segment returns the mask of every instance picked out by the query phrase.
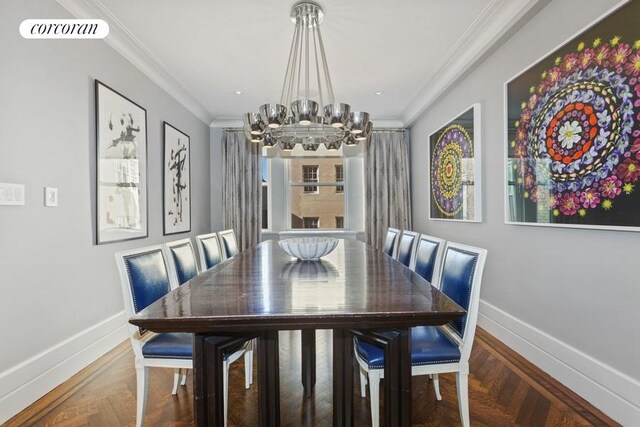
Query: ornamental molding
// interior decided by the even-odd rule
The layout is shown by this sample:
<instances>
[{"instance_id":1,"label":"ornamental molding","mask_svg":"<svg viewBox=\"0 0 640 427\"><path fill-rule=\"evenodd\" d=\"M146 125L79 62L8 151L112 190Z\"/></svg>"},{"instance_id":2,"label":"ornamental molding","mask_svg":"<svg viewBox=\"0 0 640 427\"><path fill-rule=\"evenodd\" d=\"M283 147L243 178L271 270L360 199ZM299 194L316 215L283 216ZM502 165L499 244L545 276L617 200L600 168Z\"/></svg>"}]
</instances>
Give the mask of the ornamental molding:
<instances>
[{"instance_id":1,"label":"ornamental molding","mask_svg":"<svg viewBox=\"0 0 640 427\"><path fill-rule=\"evenodd\" d=\"M401 115L401 121L408 127L414 124L423 112L430 106L490 50L497 43L511 30L514 25L538 4L543 5L551 0L492 0L478 16L434 70L422 83L418 88L415 95L408 103Z\"/></svg>"},{"instance_id":2,"label":"ornamental molding","mask_svg":"<svg viewBox=\"0 0 640 427\"><path fill-rule=\"evenodd\" d=\"M59 4L75 17L81 19L102 19L108 23L110 29L108 36L103 40L130 62L144 74L207 125L211 122L212 116L200 102L194 97L171 71L102 4L97 0L56 0Z\"/></svg>"}]
</instances>

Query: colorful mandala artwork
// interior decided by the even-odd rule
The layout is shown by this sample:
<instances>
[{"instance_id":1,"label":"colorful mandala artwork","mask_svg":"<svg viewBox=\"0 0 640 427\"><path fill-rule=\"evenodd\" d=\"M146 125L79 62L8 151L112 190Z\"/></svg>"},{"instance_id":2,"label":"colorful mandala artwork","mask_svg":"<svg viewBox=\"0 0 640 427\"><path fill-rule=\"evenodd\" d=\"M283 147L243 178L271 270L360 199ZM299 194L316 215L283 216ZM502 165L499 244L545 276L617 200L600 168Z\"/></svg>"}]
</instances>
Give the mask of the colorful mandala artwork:
<instances>
[{"instance_id":1,"label":"colorful mandala artwork","mask_svg":"<svg viewBox=\"0 0 640 427\"><path fill-rule=\"evenodd\" d=\"M440 129L430 136L430 198L431 204L430 215L431 219L451 219L477 221L475 201L476 197L475 157L473 136L474 132L474 107L470 109Z\"/></svg>"},{"instance_id":2,"label":"colorful mandala artwork","mask_svg":"<svg viewBox=\"0 0 640 427\"><path fill-rule=\"evenodd\" d=\"M640 14L640 9L636 1L617 12L548 57L508 84L509 119L509 207L512 221L551 223L574 225L640 226L640 207L637 187L640 174L640 28L634 21ZM629 27L621 26L618 18L615 27L606 22L629 9Z\"/></svg>"}]
</instances>

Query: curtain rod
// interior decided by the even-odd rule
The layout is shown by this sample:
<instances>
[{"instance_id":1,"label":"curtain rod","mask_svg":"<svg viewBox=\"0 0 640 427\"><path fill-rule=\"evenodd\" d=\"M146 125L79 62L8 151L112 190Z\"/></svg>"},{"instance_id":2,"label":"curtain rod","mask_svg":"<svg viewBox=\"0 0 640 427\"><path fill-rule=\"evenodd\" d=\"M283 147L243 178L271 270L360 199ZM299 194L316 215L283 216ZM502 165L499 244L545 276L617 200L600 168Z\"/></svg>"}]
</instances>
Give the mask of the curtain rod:
<instances>
[{"instance_id":1,"label":"curtain rod","mask_svg":"<svg viewBox=\"0 0 640 427\"><path fill-rule=\"evenodd\" d=\"M408 130L405 128L377 128L375 127L371 130L374 132L404 132ZM223 128L224 131L234 132L239 131L243 131L243 128Z\"/></svg>"}]
</instances>

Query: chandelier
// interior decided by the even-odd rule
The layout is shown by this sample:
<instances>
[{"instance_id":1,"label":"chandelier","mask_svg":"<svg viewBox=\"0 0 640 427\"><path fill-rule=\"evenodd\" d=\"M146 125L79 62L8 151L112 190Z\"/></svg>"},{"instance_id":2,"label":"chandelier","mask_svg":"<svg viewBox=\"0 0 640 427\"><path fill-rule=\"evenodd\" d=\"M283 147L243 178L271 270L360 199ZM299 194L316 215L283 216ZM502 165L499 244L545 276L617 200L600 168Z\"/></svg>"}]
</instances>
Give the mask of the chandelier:
<instances>
[{"instance_id":1,"label":"chandelier","mask_svg":"<svg viewBox=\"0 0 640 427\"><path fill-rule=\"evenodd\" d=\"M322 143L328 150L338 150L342 144L355 145L367 139L371 135L372 124L369 120L369 113L353 111L347 103L336 103L319 26L323 20L324 14L319 4L309 1L299 1L293 5L290 16L295 25L281 96L280 103L265 104L259 107L258 113L248 113L243 116L245 136L252 141L269 147L278 144L281 150L291 150L299 143L305 151L316 151ZM319 103L310 97L318 95ZM314 80L316 84L314 93L311 89Z\"/></svg>"}]
</instances>

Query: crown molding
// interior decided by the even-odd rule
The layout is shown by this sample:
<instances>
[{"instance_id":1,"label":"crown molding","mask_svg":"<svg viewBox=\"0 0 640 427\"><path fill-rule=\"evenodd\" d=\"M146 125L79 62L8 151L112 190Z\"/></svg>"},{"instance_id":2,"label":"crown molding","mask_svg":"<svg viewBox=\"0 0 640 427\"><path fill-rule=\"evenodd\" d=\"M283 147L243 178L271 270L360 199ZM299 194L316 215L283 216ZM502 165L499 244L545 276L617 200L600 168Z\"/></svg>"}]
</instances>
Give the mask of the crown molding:
<instances>
[{"instance_id":1,"label":"crown molding","mask_svg":"<svg viewBox=\"0 0 640 427\"><path fill-rule=\"evenodd\" d=\"M212 121L211 115L196 98L192 96L186 88L161 61L112 14L97 0L57 0L57 2L75 17L81 19L102 19L108 23L110 29L109 34L105 39L107 43L171 96L207 125Z\"/></svg>"},{"instance_id":2,"label":"crown molding","mask_svg":"<svg viewBox=\"0 0 640 427\"><path fill-rule=\"evenodd\" d=\"M419 87L416 93L402 113L401 117L406 126L411 126L427 108L486 53L528 12L539 3L549 0L492 0L478 16L434 70Z\"/></svg>"}]
</instances>

